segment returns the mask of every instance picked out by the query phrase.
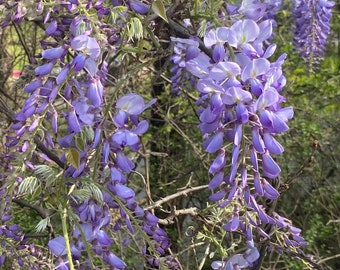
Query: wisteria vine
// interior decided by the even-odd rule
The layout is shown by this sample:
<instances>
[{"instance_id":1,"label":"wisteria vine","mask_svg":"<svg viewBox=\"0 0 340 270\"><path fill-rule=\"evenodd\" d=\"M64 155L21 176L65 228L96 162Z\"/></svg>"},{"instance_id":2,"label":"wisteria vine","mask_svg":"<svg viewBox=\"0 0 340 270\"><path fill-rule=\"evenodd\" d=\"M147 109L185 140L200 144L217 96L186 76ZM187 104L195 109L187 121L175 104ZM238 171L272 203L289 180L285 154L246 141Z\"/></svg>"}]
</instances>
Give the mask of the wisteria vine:
<instances>
[{"instance_id":1,"label":"wisteria vine","mask_svg":"<svg viewBox=\"0 0 340 270\"><path fill-rule=\"evenodd\" d=\"M149 124L142 114L157 101L151 98L147 104L138 93L105 93L105 86L108 80L107 54L115 55L124 44L141 37L141 33L127 33L128 28L143 27L139 18L155 13L168 23L162 1L74 1L2 1L2 28L34 18L43 26L45 38L40 42L41 54L29 57L29 65L34 68L34 77L24 87L27 97L21 110L14 114L11 134L7 136L6 146L11 150L3 157L2 167L6 170L1 176L2 222L0 236L5 237L0 253L0 265L5 265L6 255L17 254L17 266L40 270L42 253L29 243L16 224L6 225L11 219L10 196L29 195L37 198L42 193L57 194L58 199L49 201L51 216L40 210L43 220L37 228L46 229L52 216L59 216L63 228L47 244L53 255L56 269L95 269L95 259L100 258L113 269L128 269L127 263L115 253L114 245L128 245L136 231L144 237L139 251L151 267L166 267L170 269L180 269L178 262L169 252L170 242L166 232L158 224L158 218L151 212L143 209L135 198L135 192L128 184L127 176L136 167L131 154L140 151L142 137L148 130ZM238 6L225 3L218 15L221 25L209 23L202 41L196 36L173 35L169 40L174 44L171 69L173 94L179 95L183 87L196 89L199 97L196 103L204 149L215 157L208 170L212 177L208 186L211 191L210 201L220 209L228 208L233 210L224 218L222 229L229 233L237 232L245 238L243 253L227 254L212 263L212 269L241 269L260 266L266 252L294 252L298 255L306 244L300 229L293 226L291 221L275 212L274 203L280 195L281 184L279 178L281 169L274 158L285 150L276 137L289 129L287 123L293 116L293 108L284 106L283 90L286 81L281 68L287 55L275 56L277 45L271 42L276 24L274 17L281 5L281 0L267 1L244 1ZM296 20L294 43L306 59L323 56L331 15L332 1L297 1L292 15ZM109 236L114 232L120 232L125 228L123 243L117 243ZM152 36L153 43L159 37Z\"/></svg>"}]
</instances>

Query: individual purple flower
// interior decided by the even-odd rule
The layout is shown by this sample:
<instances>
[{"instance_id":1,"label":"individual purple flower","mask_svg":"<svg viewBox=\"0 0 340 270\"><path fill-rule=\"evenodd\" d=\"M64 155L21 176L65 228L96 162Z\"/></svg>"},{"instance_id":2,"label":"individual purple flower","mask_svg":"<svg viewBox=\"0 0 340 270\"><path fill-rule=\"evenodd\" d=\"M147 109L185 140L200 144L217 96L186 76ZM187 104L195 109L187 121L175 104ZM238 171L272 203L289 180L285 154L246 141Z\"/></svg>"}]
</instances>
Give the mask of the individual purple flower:
<instances>
[{"instance_id":1,"label":"individual purple flower","mask_svg":"<svg viewBox=\"0 0 340 270\"><path fill-rule=\"evenodd\" d=\"M150 6L140 1L136 0L128 0L129 5L131 9L137 13L142 14L142 15L147 14L150 8Z\"/></svg>"},{"instance_id":2,"label":"individual purple flower","mask_svg":"<svg viewBox=\"0 0 340 270\"><path fill-rule=\"evenodd\" d=\"M74 107L71 107L71 108L68 114L68 117L67 117L69 129L73 132L78 133L81 131L81 127L77 116Z\"/></svg>"},{"instance_id":3,"label":"individual purple flower","mask_svg":"<svg viewBox=\"0 0 340 270\"><path fill-rule=\"evenodd\" d=\"M98 78L93 78L95 79L92 79L88 86L87 92L86 94L88 98L91 102L94 107L98 107L102 104L103 100L103 94L104 90L103 86L101 82Z\"/></svg>"},{"instance_id":4,"label":"individual purple flower","mask_svg":"<svg viewBox=\"0 0 340 270\"><path fill-rule=\"evenodd\" d=\"M248 19L244 20L237 21L230 27L226 40L232 47L238 48L247 43L254 41L258 36L260 32L260 29L256 22L252 20Z\"/></svg>"},{"instance_id":5,"label":"individual purple flower","mask_svg":"<svg viewBox=\"0 0 340 270\"><path fill-rule=\"evenodd\" d=\"M81 52L82 52L86 55L95 60L99 57L100 53L100 48L98 42L94 38L87 35L82 34L75 37L71 42L71 48L76 51Z\"/></svg>"},{"instance_id":6,"label":"individual purple flower","mask_svg":"<svg viewBox=\"0 0 340 270\"><path fill-rule=\"evenodd\" d=\"M51 35L54 34L57 29L58 25L57 21L55 20L53 20L47 27L45 31L45 32L47 35Z\"/></svg>"},{"instance_id":7,"label":"individual purple flower","mask_svg":"<svg viewBox=\"0 0 340 270\"><path fill-rule=\"evenodd\" d=\"M104 253L103 259L111 265L115 269L121 270L126 268L126 265L124 261L123 261L113 253L111 252L107 252L109 253Z\"/></svg>"},{"instance_id":8,"label":"individual purple flower","mask_svg":"<svg viewBox=\"0 0 340 270\"><path fill-rule=\"evenodd\" d=\"M227 27L220 27L218 28L209 30L205 35L204 38L204 43L207 48L209 48L213 47L212 57L215 62L217 63L223 60L226 54L225 48L224 45L228 38L229 30Z\"/></svg>"},{"instance_id":9,"label":"individual purple flower","mask_svg":"<svg viewBox=\"0 0 340 270\"><path fill-rule=\"evenodd\" d=\"M116 108L117 108L129 114L130 115L140 115L143 111L156 102L156 99L152 99L149 103L145 104L143 98L136 94L132 93L124 96L119 99L116 104Z\"/></svg>"},{"instance_id":10,"label":"individual purple flower","mask_svg":"<svg viewBox=\"0 0 340 270\"><path fill-rule=\"evenodd\" d=\"M35 70L35 74L38 76L42 76L50 74L54 66L54 63L50 62L48 63L47 63L37 67Z\"/></svg>"},{"instance_id":11,"label":"individual purple flower","mask_svg":"<svg viewBox=\"0 0 340 270\"><path fill-rule=\"evenodd\" d=\"M66 50L62 47L57 47L55 48L47 49L42 52L42 56L44 59L51 60L55 60L61 58L64 53L65 55Z\"/></svg>"},{"instance_id":12,"label":"individual purple flower","mask_svg":"<svg viewBox=\"0 0 340 270\"><path fill-rule=\"evenodd\" d=\"M223 142L223 132L217 132L217 133L211 136L206 140L204 141L203 145L207 152L210 153L214 153L219 150L222 146Z\"/></svg>"},{"instance_id":13,"label":"individual purple flower","mask_svg":"<svg viewBox=\"0 0 340 270\"><path fill-rule=\"evenodd\" d=\"M278 165L269 154L268 152L264 152L266 153L262 154L262 159L263 171L264 175L268 177L269 178L274 178L278 176L281 171L280 167Z\"/></svg>"}]
</instances>

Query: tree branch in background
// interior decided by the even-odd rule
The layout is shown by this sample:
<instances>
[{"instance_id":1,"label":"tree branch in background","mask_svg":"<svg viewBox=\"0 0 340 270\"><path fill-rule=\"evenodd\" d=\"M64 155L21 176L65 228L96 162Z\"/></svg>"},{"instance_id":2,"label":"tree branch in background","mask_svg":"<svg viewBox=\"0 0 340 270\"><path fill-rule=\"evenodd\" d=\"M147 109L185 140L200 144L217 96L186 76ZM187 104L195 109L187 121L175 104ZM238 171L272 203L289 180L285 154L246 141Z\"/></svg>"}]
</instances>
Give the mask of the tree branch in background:
<instances>
[{"instance_id":1,"label":"tree branch in background","mask_svg":"<svg viewBox=\"0 0 340 270\"><path fill-rule=\"evenodd\" d=\"M161 205L165 203L175 199L175 198L183 196L187 196L188 194L199 190L205 189L209 186L207 185L202 185L200 186L194 187L186 189L170 195L157 201L153 204L149 206L146 207L145 210L151 210L156 208L161 207Z\"/></svg>"}]
</instances>

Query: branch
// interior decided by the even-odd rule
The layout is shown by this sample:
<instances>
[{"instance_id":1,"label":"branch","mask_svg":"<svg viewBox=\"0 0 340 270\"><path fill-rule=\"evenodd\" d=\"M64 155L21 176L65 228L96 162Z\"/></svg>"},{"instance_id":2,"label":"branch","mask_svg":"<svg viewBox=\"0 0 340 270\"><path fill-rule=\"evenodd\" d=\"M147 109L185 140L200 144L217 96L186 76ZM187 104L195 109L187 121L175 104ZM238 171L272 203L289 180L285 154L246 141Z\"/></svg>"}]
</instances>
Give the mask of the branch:
<instances>
[{"instance_id":1,"label":"branch","mask_svg":"<svg viewBox=\"0 0 340 270\"><path fill-rule=\"evenodd\" d=\"M164 225L169 225L174 223L174 218L180 215L186 215L197 216L199 212L199 209L195 207L191 207L191 208L177 210L173 210L170 216L169 216L165 219L160 219L159 218L158 223Z\"/></svg>"},{"instance_id":2,"label":"branch","mask_svg":"<svg viewBox=\"0 0 340 270\"><path fill-rule=\"evenodd\" d=\"M37 136L34 137L34 142L39 150L45 154L46 154L47 157L54 161L57 165L63 169L65 169L66 165L64 162L59 159L59 157L52 152L39 140Z\"/></svg>"},{"instance_id":3,"label":"branch","mask_svg":"<svg viewBox=\"0 0 340 270\"><path fill-rule=\"evenodd\" d=\"M187 196L187 194L200 190L205 189L209 186L207 185L201 185L203 186L192 187L178 192L170 195L157 201L153 204L149 206L145 207L145 210L149 210L154 209L159 207L163 204L176 198L182 196Z\"/></svg>"},{"instance_id":4,"label":"branch","mask_svg":"<svg viewBox=\"0 0 340 270\"><path fill-rule=\"evenodd\" d=\"M43 208L38 205L32 204L29 203L23 200L17 199L12 199L12 201L22 207L26 207L35 210L44 220L47 217L51 216L55 211L53 210Z\"/></svg>"},{"instance_id":5,"label":"branch","mask_svg":"<svg viewBox=\"0 0 340 270\"><path fill-rule=\"evenodd\" d=\"M332 256L319 260L318 263L319 264L323 263L329 260L335 259L340 257L340 254L337 254Z\"/></svg>"}]
</instances>

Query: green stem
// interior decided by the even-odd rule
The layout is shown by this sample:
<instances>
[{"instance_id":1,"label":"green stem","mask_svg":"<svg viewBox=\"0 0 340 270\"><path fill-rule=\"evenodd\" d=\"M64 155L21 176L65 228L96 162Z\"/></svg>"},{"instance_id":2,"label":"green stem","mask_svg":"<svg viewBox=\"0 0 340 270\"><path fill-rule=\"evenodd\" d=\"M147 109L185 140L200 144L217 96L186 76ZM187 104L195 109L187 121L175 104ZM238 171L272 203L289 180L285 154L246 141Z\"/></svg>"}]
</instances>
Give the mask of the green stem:
<instances>
[{"instance_id":1,"label":"green stem","mask_svg":"<svg viewBox=\"0 0 340 270\"><path fill-rule=\"evenodd\" d=\"M64 207L63 212L61 217L62 221L62 228L65 241L65 245L67 253L67 257L69 262L69 269L71 270L75 270L73 263L72 258L71 250L69 240L67 226L67 221L66 223L67 217L67 209L65 208Z\"/></svg>"}]
</instances>

